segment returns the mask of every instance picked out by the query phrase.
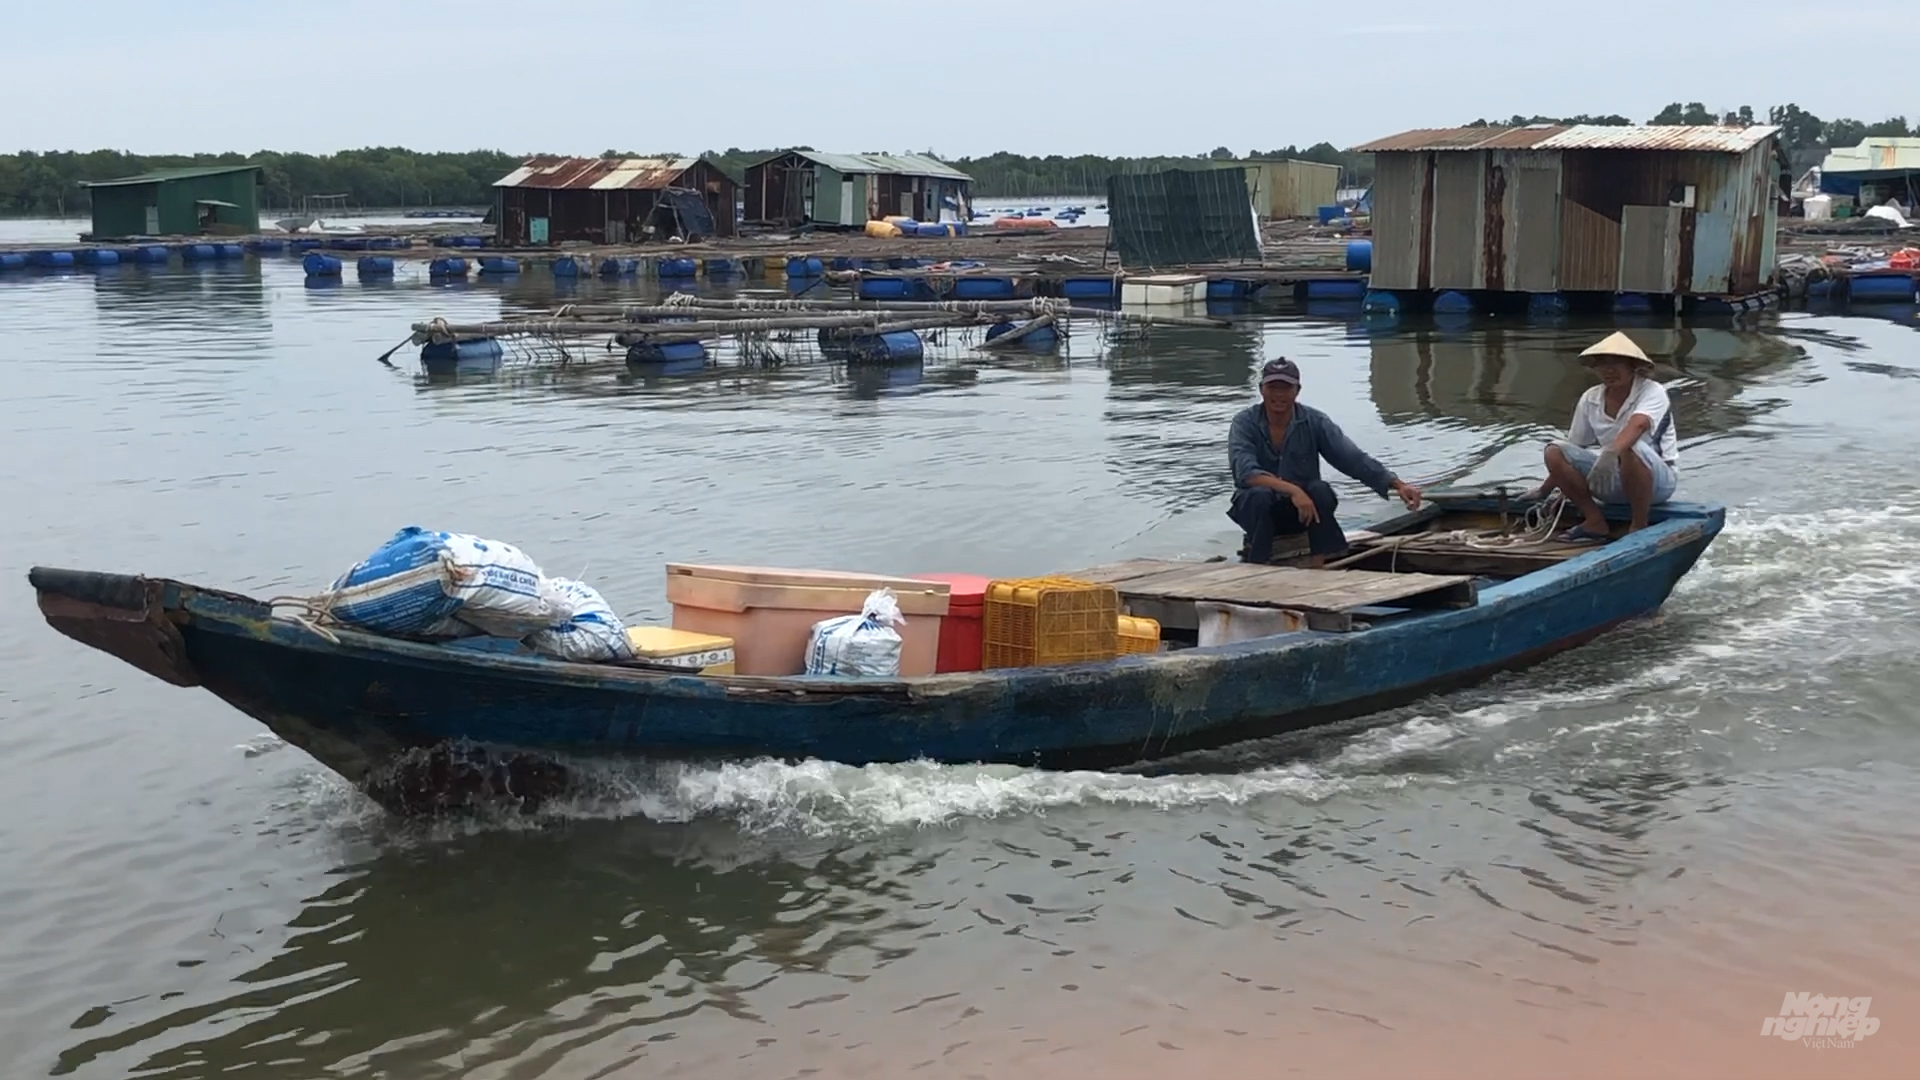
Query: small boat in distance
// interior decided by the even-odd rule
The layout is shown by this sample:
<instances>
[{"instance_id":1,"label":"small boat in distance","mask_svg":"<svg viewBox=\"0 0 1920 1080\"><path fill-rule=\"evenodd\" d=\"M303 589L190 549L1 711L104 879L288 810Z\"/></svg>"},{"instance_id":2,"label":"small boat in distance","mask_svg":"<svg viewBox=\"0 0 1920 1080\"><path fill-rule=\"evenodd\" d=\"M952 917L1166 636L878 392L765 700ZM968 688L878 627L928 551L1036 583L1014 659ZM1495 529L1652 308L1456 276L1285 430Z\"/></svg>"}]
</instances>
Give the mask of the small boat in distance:
<instances>
[{"instance_id":1,"label":"small boat in distance","mask_svg":"<svg viewBox=\"0 0 1920 1080\"><path fill-rule=\"evenodd\" d=\"M258 598L162 578L35 566L29 577L51 627L178 687L204 687L399 813L428 812L503 799L526 810L569 787L567 760L606 754L661 759L815 758L854 764L913 760L1110 768L1369 714L1567 650L1660 607L1724 525L1723 507L1676 503L1655 508L1651 526L1595 546L1550 540L1556 517L1500 492L1431 493L1423 506L1352 534L1353 551L1339 568L1309 569L1203 561L1132 560L1064 575L1114 585L1127 613L1158 618L1169 649L1099 661L879 679L686 674L619 663L586 664L389 638L289 617ZM1260 636L1198 645L1201 621L1222 605L1263 618Z\"/></svg>"}]
</instances>

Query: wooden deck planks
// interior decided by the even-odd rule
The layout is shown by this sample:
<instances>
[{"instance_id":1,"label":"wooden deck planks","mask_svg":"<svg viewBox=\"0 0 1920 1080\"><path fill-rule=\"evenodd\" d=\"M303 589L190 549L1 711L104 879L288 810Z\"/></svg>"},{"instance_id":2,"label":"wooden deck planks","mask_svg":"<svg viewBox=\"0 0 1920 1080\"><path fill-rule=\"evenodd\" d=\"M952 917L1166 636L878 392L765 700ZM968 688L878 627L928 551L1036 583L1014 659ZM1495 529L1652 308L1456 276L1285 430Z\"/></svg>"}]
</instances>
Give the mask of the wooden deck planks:
<instances>
[{"instance_id":1,"label":"wooden deck planks","mask_svg":"<svg viewBox=\"0 0 1920 1080\"><path fill-rule=\"evenodd\" d=\"M1411 574L1353 570L1316 570L1234 563L1203 563L1137 559L1065 573L1066 577L1111 584L1126 598L1186 601L1204 601L1327 612L1339 612L1397 601L1419 601L1467 607L1477 600L1472 577L1460 575Z\"/></svg>"}]
</instances>

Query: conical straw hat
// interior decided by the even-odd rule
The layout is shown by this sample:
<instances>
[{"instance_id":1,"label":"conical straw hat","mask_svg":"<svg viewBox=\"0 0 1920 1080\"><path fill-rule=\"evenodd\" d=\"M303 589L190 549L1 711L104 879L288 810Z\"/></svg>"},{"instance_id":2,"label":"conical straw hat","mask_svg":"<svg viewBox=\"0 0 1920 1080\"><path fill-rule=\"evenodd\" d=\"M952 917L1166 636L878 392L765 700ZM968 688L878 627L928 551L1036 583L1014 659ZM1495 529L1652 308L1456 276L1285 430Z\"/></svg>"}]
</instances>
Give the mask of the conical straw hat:
<instances>
[{"instance_id":1,"label":"conical straw hat","mask_svg":"<svg viewBox=\"0 0 1920 1080\"><path fill-rule=\"evenodd\" d=\"M1627 359L1637 365L1650 367L1654 364L1639 347L1623 332L1616 331L1606 338L1586 349L1580 354L1582 358L1609 356Z\"/></svg>"}]
</instances>

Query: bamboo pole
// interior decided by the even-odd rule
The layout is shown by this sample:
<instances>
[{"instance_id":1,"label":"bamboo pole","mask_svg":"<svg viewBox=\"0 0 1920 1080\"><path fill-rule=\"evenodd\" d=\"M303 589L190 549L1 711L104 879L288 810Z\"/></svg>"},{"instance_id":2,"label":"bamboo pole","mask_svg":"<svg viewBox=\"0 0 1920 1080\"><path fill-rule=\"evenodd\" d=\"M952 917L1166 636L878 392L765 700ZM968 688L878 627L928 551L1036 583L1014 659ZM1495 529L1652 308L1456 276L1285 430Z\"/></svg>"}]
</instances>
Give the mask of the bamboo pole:
<instances>
[{"instance_id":1,"label":"bamboo pole","mask_svg":"<svg viewBox=\"0 0 1920 1080\"><path fill-rule=\"evenodd\" d=\"M873 312L951 312L956 314L1051 313L1056 317L1101 319L1134 322L1145 324L1210 328L1230 328L1232 320L1203 316L1183 316L1074 306L1063 300L965 301L867 301L833 300L809 301L741 298L737 299L701 299L685 305L568 305L555 311L555 317L586 318L651 318L693 315L709 311L762 310L766 311Z\"/></svg>"},{"instance_id":2,"label":"bamboo pole","mask_svg":"<svg viewBox=\"0 0 1920 1080\"><path fill-rule=\"evenodd\" d=\"M654 317L691 314L700 311L850 312L875 311L946 312L960 314L978 314L1008 312L1043 312L1051 306L1066 307L1065 301L1025 300L993 301L865 301L839 299L807 300L769 298L701 298L682 303L643 305L574 304L554 309L553 317Z\"/></svg>"},{"instance_id":3,"label":"bamboo pole","mask_svg":"<svg viewBox=\"0 0 1920 1080\"><path fill-rule=\"evenodd\" d=\"M879 313L822 314L783 318L707 320L650 324L611 320L559 319L502 321L468 324L452 324L439 321L412 324L418 342L484 337L535 336L554 338L597 337L617 334L632 339L690 338L801 329L865 329L879 333L881 328L931 328L941 326L978 325L979 317L957 313L935 316L931 314L916 320L882 319Z\"/></svg>"}]
</instances>

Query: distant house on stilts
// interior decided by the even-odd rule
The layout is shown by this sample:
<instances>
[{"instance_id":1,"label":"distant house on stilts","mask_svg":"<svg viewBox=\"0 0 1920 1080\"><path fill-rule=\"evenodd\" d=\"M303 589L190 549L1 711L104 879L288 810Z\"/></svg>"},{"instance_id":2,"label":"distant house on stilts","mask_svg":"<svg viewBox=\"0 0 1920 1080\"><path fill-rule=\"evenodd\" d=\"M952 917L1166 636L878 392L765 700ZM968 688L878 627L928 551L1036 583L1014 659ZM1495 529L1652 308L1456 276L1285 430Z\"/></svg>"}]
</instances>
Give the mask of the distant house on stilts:
<instances>
[{"instance_id":1,"label":"distant house on stilts","mask_svg":"<svg viewBox=\"0 0 1920 1080\"><path fill-rule=\"evenodd\" d=\"M736 235L737 184L715 163L704 157L654 158L582 158L542 156L532 158L495 183L495 213L500 243L507 247L579 242L614 244L664 241L675 236L687 241Z\"/></svg>"},{"instance_id":2,"label":"distant house on stilts","mask_svg":"<svg viewBox=\"0 0 1920 1080\"><path fill-rule=\"evenodd\" d=\"M833 154L791 149L756 162L745 171L745 222L789 228L806 223L855 227L890 216L904 216L919 222L965 221L969 220L971 176L931 156L918 154Z\"/></svg>"}]
</instances>

